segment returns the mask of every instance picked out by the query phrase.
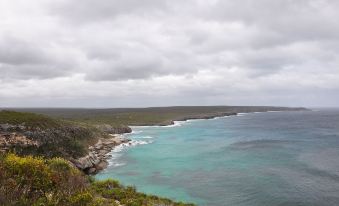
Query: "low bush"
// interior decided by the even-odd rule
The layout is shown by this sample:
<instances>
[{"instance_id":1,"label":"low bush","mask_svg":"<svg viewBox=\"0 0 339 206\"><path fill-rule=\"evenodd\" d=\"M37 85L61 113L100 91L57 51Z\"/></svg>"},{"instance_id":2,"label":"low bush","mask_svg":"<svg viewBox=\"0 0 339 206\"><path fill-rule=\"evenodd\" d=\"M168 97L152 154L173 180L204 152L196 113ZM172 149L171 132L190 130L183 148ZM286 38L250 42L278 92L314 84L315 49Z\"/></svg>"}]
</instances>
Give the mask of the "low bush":
<instances>
[{"instance_id":1,"label":"low bush","mask_svg":"<svg viewBox=\"0 0 339 206\"><path fill-rule=\"evenodd\" d=\"M0 205L33 205L38 203L44 205L66 205L75 201L75 196L87 191L88 182L86 177L79 171L68 163L67 161L60 158L56 158L48 160L38 157L29 156L23 157L16 156L15 154L8 154L0 159Z\"/></svg>"}]
</instances>

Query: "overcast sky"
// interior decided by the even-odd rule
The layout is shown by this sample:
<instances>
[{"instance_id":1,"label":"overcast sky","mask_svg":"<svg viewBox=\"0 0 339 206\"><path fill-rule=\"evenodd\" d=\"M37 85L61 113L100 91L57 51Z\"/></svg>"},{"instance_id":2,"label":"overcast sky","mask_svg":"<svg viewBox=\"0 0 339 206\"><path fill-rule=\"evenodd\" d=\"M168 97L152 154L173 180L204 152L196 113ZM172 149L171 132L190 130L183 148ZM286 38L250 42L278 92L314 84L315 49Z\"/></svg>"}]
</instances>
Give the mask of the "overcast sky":
<instances>
[{"instance_id":1,"label":"overcast sky","mask_svg":"<svg viewBox=\"0 0 339 206\"><path fill-rule=\"evenodd\" d=\"M85 0L0 0L0 107L134 107L180 105L270 105L293 106L339 106L339 1L330 0Z\"/></svg>"}]
</instances>

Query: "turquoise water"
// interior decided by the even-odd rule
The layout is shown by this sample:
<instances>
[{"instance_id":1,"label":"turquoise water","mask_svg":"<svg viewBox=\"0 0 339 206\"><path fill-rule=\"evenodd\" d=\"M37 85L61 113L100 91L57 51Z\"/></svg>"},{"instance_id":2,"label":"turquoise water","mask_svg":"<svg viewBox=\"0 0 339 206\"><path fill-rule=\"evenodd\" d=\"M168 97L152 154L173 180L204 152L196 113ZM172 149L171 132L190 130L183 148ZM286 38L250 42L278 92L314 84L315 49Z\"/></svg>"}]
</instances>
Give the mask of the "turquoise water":
<instances>
[{"instance_id":1,"label":"turquoise water","mask_svg":"<svg viewBox=\"0 0 339 206\"><path fill-rule=\"evenodd\" d=\"M136 144L142 143L131 147L119 148L112 152L113 156L109 168L96 175L97 179L115 178L128 185L135 185L139 191L160 195L182 201L189 201L201 205L222 206L226 205L239 206L307 205L332 206L339 205L339 110L322 110L309 112L275 112L246 114L210 120L202 120L182 122L172 127L133 127L134 133L127 136Z\"/></svg>"}]
</instances>

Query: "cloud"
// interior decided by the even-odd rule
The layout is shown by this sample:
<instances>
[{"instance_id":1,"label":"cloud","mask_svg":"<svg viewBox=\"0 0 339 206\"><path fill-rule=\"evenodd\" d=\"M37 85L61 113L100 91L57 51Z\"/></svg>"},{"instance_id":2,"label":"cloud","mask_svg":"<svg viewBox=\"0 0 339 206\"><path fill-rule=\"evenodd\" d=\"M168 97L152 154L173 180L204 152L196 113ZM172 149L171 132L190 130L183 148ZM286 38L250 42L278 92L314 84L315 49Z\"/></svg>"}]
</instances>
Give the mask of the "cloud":
<instances>
[{"instance_id":1,"label":"cloud","mask_svg":"<svg viewBox=\"0 0 339 206\"><path fill-rule=\"evenodd\" d=\"M63 54L59 53L60 51L53 49L49 50L45 48L39 47L39 43L35 45L30 42L24 41L10 37L0 38L0 60L1 78L6 79L25 79L36 78L40 79L49 78L54 78L60 76L64 76L68 74L72 67L71 62L68 62L63 59Z\"/></svg>"},{"instance_id":2,"label":"cloud","mask_svg":"<svg viewBox=\"0 0 339 206\"><path fill-rule=\"evenodd\" d=\"M322 104L332 104L332 94L339 89L338 55L339 47L339 27L337 23L339 3L328 0L302 0L298 1L286 0L241 0L237 1L221 0L189 0L185 1L131 0L120 1L114 0L91 1L59 0L39 0L28 3L21 0L4 0L0 4L0 99L8 104L15 104L15 100L20 96L30 98L37 97L51 99L58 97L69 104L81 103L80 99L100 98L100 105L109 105L111 98L123 97L125 104L134 103L133 95L141 106L151 103L141 96L150 97L158 104L174 103L187 104L195 104L200 101L204 104L246 103L246 97L257 104L280 104L285 96L288 100L283 104L288 104L294 97L296 103L301 93L313 100L314 92L328 94L328 103L324 97ZM254 101L256 95L261 97ZM99 102L92 100L94 105Z\"/></svg>"},{"instance_id":3,"label":"cloud","mask_svg":"<svg viewBox=\"0 0 339 206\"><path fill-rule=\"evenodd\" d=\"M52 3L51 8L51 12L53 15L60 16L67 21L71 21L71 23L97 23L97 21L106 21L111 20L120 15L124 15L132 13L137 13L138 15L145 16L149 15L149 13L160 13L167 8L167 0L162 1L152 0L126 0L122 1L116 0L103 0L93 3L93 0L83 0L80 5L79 2L72 0L70 1L65 0Z\"/></svg>"}]
</instances>

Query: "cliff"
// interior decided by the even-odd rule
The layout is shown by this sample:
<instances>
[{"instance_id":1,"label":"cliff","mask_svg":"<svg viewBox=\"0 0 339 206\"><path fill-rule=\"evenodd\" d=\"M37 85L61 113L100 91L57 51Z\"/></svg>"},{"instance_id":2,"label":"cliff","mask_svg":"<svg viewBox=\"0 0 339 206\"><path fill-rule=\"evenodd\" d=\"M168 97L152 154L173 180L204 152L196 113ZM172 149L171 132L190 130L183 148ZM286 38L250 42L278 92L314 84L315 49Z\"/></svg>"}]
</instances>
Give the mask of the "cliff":
<instances>
[{"instance_id":1,"label":"cliff","mask_svg":"<svg viewBox=\"0 0 339 206\"><path fill-rule=\"evenodd\" d=\"M108 159L112 156L108 154L108 153L112 151L115 147L121 144L125 144L129 142L130 140L122 137L118 135L115 135L110 138L100 139L98 141L95 145L88 147L89 151L88 155L85 156L77 159L71 159L71 162L78 168L82 170L87 174L94 174L106 168L108 165L107 159Z\"/></svg>"}]
</instances>

